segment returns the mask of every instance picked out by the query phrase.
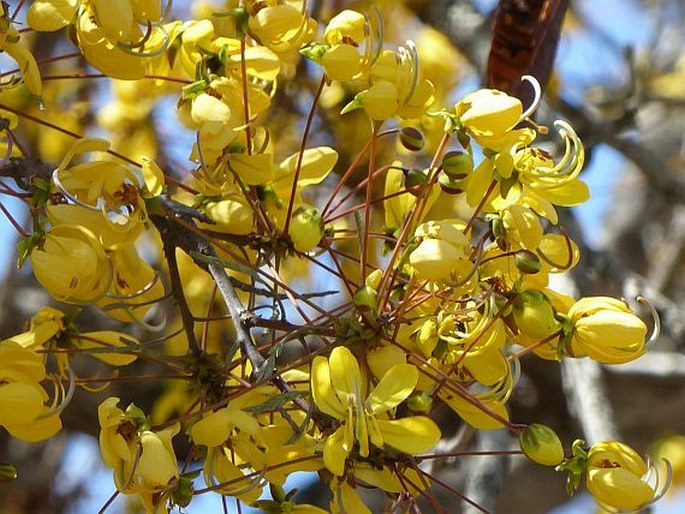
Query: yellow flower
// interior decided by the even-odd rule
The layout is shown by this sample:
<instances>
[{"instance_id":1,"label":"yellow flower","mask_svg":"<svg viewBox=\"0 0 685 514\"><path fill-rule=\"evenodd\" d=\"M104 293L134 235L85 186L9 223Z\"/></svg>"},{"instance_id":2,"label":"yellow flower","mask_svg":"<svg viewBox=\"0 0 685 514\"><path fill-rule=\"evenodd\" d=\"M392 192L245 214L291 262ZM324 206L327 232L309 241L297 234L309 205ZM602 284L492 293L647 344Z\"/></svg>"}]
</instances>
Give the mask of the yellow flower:
<instances>
[{"instance_id":1,"label":"yellow flower","mask_svg":"<svg viewBox=\"0 0 685 514\"><path fill-rule=\"evenodd\" d=\"M381 448L388 446L405 453L416 454L426 451L438 442L441 435L440 430L431 419L424 416L417 416L394 419L388 419L393 409L408 397L414 389L418 380L418 372L414 366L405 363L393 366L381 379L374 389L367 395L359 366L353 354L346 347L336 347L328 358L317 356L312 363L311 386L314 402L321 411L341 422L341 426L326 438L323 454L325 467L337 476L343 475L346 460L356 445L361 457L368 457L370 446Z\"/></svg>"},{"instance_id":2,"label":"yellow flower","mask_svg":"<svg viewBox=\"0 0 685 514\"><path fill-rule=\"evenodd\" d=\"M250 33L256 37L262 44L275 52L283 52L301 46L309 37L310 20L303 14L301 10L292 5L284 4L282 5L266 6L249 18L249 25Z\"/></svg>"},{"instance_id":3,"label":"yellow flower","mask_svg":"<svg viewBox=\"0 0 685 514\"><path fill-rule=\"evenodd\" d=\"M621 442L599 442L590 448L588 455L586 486L597 502L604 506L615 509L636 510L651 502L655 497L655 491L643 478L648 470L647 466L644 461L633 449Z\"/></svg>"},{"instance_id":4,"label":"yellow flower","mask_svg":"<svg viewBox=\"0 0 685 514\"><path fill-rule=\"evenodd\" d=\"M96 139L81 139L74 143L53 175L53 190L60 199L47 204L48 219L53 226L77 224L97 235L105 249L110 250L120 245L133 243L143 231L147 212L139 188L139 179L129 168L118 162L107 160L96 160L68 167L73 156L94 151L106 151L110 145L107 141ZM65 199L74 203L65 203Z\"/></svg>"},{"instance_id":5,"label":"yellow flower","mask_svg":"<svg viewBox=\"0 0 685 514\"><path fill-rule=\"evenodd\" d=\"M113 271L111 283L106 295L98 300L97 305L109 316L119 321L128 322L135 320L142 322L149 311L155 307L155 302L165 295L164 285L153 268L139 256L134 245L130 243L121 245L110 251L109 256Z\"/></svg>"},{"instance_id":6,"label":"yellow flower","mask_svg":"<svg viewBox=\"0 0 685 514\"><path fill-rule=\"evenodd\" d=\"M117 45L118 41L109 39L112 31L118 31L116 27L109 27L110 33L97 23L96 12L90 7L86 6L77 18L76 25L76 30L79 46L88 63L110 77L126 80L135 80L143 78L145 74L146 60L142 57L123 50Z\"/></svg>"},{"instance_id":7,"label":"yellow flower","mask_svg":"<svg viewBox=\"0 0 685 514\"><path fill-rule=\"evenodd\" d=\"M265 463L265 457L255 444L262 447L266 445L261 433L261 427L255 418L237 406L230 406L207 414L191 428L190 434L194 442L208 447L208 455L203 467L204 480L209 486L221 483L227 483L218 490L224 494L234 495L247 502L256 501L261 495L262 487L244 474L241 463L248 463L255 468ZM242 398L244 402L249 394Z\"/></svg>"},{"instance_id":8,"label":"yellow flower","mask_svg":"<svg viewBox=\"0 0 685 514\"><path fill-rule=\"evenodd\" d=\"M622 301L608 297L587 297L578 301L570 308L568 315L573 327L570 354L577 357L588 356L595 361L606 364L619 364L628 362L638 358L646 352L645 343L647 328L644 322Z\"/></svg>"},{"instance_id":9,"label":"yellow flower","mask_svg":"<svg viewBox=\"0 0 685 514\"><path fill-rule=\"evenodd\" d=\"M18 68L21 72L24 84L31 93L39 97L42 92L42 84L40 71L33 55L21 40L21 35L13 26L11 21L5 21L9 19L6 13L0 16L8 25L5 30L0 29L0 53L5 52L16 61Z\"/></svg>"},{"instance_id":10,"label":"yellow flower","mask_svg":"<svg viewBox=\"0 0 685 514\"><path fill-rule=\"evenodd\" d=\"M137 424L118 407L119 398L109 397L98 406L98 416L100 427L99 442L101 455L106 466L113 469L113 474L115 485L120 492L129 492L132 486L131 479L131 470L136 458L139 439Z\"/></svg>"},{"instance_id":11,"label":"yellow flower","mask_svg":"<svg viewBox=\"0 0 685 514\"><path fill-rule=\"evenodd\" d=\"M140 437L141 454L135 472L141 481L141 488L146 489L164 489L175 479L179 478L178 466L171 439L180 431L180 424L176 423L171 426L158 432L147 430L141 432Z\"/></svg>"},{"instance_id":12,"label":"yellow flower","mask_svg":"<svg viewBox=\"0 0 685 514\"><path fill-rule=\"evenodd\" d=\"M330 46L321 58L321 63L330 79L343 81L352 79L360 70L362 63L362 58L357 47L367 38L369 28L366 19L361 13L351 10L345 10L331 19L324 32L324 39Z\"/></svg>"},{"instance_id":13,"label":"yellow flower","mask_svg":"<svg viewBox=\"0 0 685 514\"><path fill-rule=\"evenodd\" d=\"M395 52L388 50L383 51L374 63L370 73L371 86L357 95L341 112L345 113L363 107L371 119L377 121L382 121L396 115L404 119L419 119L434 100L434 88L432 83L419 75L418 57L414 43L409 40L406 45Z\"/></svg>"},{"instance_id":14,"label":"yellow flower","mask_svg":"<svg viewBox=\"0 0 685 514\"><path fill-rule=\"evenodd\" d=\"M61 429L61 421L56 412L51 412L45 404L48 398L47 394L40 384L46 374L42 356L24 348L12 340L0 341L0 424L14 437L31 442L37 442L50 438Z\"/></svg>"},{"instance_id":15,"label":"yellow flower","mask_svg":"<svg viewBox=\"0 0 685 514\"><path fill-rule=\"evenodd\" d=\"M415 236L419 243L416 249L411 253L409 261L418 278L423 280L442 281L465 274L472 268L471 264L466 257L470 242L457 225L444 220L425 222L415 230Z\"/></svg>"},{"instance_id":16,"label":"yellow flower","mask_svg":"<svg viewBox=\"0 0 685 514\"><path fill-rule=\"evenodd\" d=\"M455 111L464 129L482 146L489 148L501 145L503 137L507 135L521 120L523 108L519 99L497 90L489 89L482 89L464 96L455 106Z\"/></svg>"},{"instance_id":17,"label":"yellow flower","mask_svg":"<svg viewBox=\"0 0 685 514\"><path fill-rule=\"evenodd\" d=\"M30 256L31 266L36 278L55 299L68 303L84 304L93 302L103 296L109 285L110 273L110 266L103 247L90 230L75 224L65 224L54 227L46 233L41 246L33 249Z\"/></svg>"},{"instance_id":18,"label":"yellow flower","mask_svg":"<svg viewBox=\"0 0 685 514\"><path fill-rule=\"evenodd\" d=\"M563 121L556 121L555 125L558 129L565 142L565 154L556 166L551 156L542 150L528 147L519 149L513 156L513 165L518 174L520 182L523 186L523 196L532 196L535 198L526 198L532 208L555 223L557 220L552 205L557 205L569 207L578 205L586 201L589 197L589 190L587 185L577 178L584 164L584 148L582 143L571 126Z\"/></svg>"},{"instance_id":19,"label":"yellow flower","mask_svg":"<svg viewBox=\"0 0 685 514\"><path fill-rule=\"evenodd\" d=\"M20 334L7 338L26 349L32 349L43 345L46 343L65 328L63 320L64 313L52 307L42 307L30 320L29 330Z\"/></svg>"},{"instance_id":20,"label":"yellow flower","mask_svg":"<svg viewBox=\"0 0 685 514\"><path fill-rule=\"evenodd\" d=\"M354 45L358 45L366 39L367 35L368 27L366 18L360 13L353 10L347 9L334 16L329 22L324 32L324 38L327 43L331 45L346 43Z\"/></svg>"}]
</instances>

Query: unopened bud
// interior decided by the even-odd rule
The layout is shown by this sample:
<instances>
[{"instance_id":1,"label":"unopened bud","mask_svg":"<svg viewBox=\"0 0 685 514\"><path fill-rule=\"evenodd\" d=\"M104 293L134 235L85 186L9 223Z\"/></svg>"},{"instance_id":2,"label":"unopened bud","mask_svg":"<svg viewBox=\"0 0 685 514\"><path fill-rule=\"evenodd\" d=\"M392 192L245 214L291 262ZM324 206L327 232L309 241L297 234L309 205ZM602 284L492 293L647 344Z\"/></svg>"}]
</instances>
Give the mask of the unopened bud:
<instances>
[{"instance_id":1,"label":"unopened bud","mask_svg":"<svg viewBox=\"0 0 685 514\"><path fill-rule=\"evenodd\" d=\"M541 424L530 424L519 437L519 444L524 454L531 460L539 464L549 466L557 466L564 458L564 451L560 440L556 433L550 428Z\"/></svg>"},{"instance_id":2,"label":"unopened bud","mask_svg":"<svg viewBox=\"0 0 685 514\"><path fill-rule=\"evenodd\" d=\"M365 280L365 285L375 290L377 289L383 276L383 271L380 269L376 269L368 275Z\"/></svg>"},{"instance_id":3,"label":"unopened bud","mask_svg":"<svg viewBox=\"0 0 685 514\"><path fill-rule=\"evenodd\" d=\"M413 193L414 188L422 185L427 182L427 177L421 170L410 169L405 175L405 185L408 190Z\"/></svg>"},{"instance_id":4,"label":"unopened bud","mask_svg":"<svg viewBox=\"0 0 685 514\"><path fill-rule=\"evenodd\" d=\"M425 141L422 133L417 129L413 127L403 127L400 132L400 141L403 146L408 150L413 152L417 152L423 149L425 145Z\"/></svg>"},{"instance_id":5,"label":"unopened bud","mask_svg":"<svg viewBox=\"0 0 685 514\"><path fill-rule=\"evenodd\" d=\"M414 412L429 413L432 407L433 401L431 396L424 391L417 395L413 395L407 400L407 404L410 410Z\"/></svg>"},{"instance_id":6,"label":"unopened bud","mask_svg":"<svg viewBox=\"0 0 685 514\"><path fill-rule=\"evenodd\" d=\"M540 340L549 336L560 328L560 323L556 320L553 307L546 296L541 291L533 290L528 290L518 294L513 304L513 313L516 324L520 331L527 336Z\"/></svg>"},{"instance_id":7,"label":"unopened bud","mask_svg":"<svg viewBox=\"0 0 685 514\"><path fill-rule=\"evenodd\" d=\"M447 193L445 194L455 195L463 193L466 187L466 179L461 179L457 180L453 179L447 174L441 174L438 178L438 183L443 192Z\"/></svg>"},{"instance_id":8,"label":"unopened bud","mask_svg":"<svg viewBox=\"0 0 685 514\"><path fill-rule=\"evenodd\" d=\"M174 503L182 507L188 506L193 497L194 490L193 486L192 475L188 476L181 476L178 481L176 487L172 492L172 496Z\"/></svg>"},{"instance_id":9,"label":"unopened bud","mask_svg":"<svg viewBox=\"0 0 685 514\"><path fill-rule=\"evenodd\" d=\"M324 234L324 226L323 219L319 211L313 207L300 207L292 215L289 232L294 248L299 252L305 253L311 251L317 246Z\"/></svg>"},{"instance_id":10,"label":"unopened bud","mask_svg":"<svg viewBox=\"0 0 685 514\"><path fill-rule=\"evenodd\" d=\"M473 170L473 160L470 154L462 151L450 151L444 155L441 166L444 172L451 178L456 180L466 178Z\"/></svg>"},{"instance_id":11,"label":"unopened bud","mask_svg":"<svg viewBox=\"0 0 685 514\"><path fill-rule=\"evenodd\" d=\"M362 310L372 310L376 307L377 303L377 291L369 286L364 286L358 290L357 290L353 297L354 304Z\"/></svg>"},{"instance_id":12,"label":"unopened bud","mask_svg":"<svg viewBox=\"0 0 685 514\"><path fill-rule=\"evenodd\" d=\"M530 274L538 273L541 269L541 262L538 256L529 250L522 249L522 250L517 251L514 258L516 267L521 273Z\"/></svg>"},{"instance_id":13,"label":"unopened bud","mask_svg":"<svg viewBox=\"0 0 685 514\"><path fill-rule=\"evenodd\" d=\"M5 463L0 463L0 483L5 483L9 482L13 480L17 477L17 471L15 467L11 464Z\"/></svg>"}]
</instances>

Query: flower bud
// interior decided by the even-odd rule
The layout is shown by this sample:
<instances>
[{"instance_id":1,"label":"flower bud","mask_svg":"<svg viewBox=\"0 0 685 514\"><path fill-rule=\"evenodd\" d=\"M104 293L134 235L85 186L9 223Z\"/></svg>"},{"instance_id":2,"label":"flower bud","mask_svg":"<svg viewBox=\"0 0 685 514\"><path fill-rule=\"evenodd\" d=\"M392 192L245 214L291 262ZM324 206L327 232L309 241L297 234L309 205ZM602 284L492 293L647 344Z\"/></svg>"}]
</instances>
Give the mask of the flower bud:
<instances>
[{"instance_id":1,"label":"flower bud","mask_svg":"<svg viewBox=\"0 0 685 514\"><path fill-rule=\"evenodd\" d=\"M373 310L377 305L377 294L376 290L368 286L364 286L355 292L353 299L354 304L362 310Z\"/></svg>"},{"instance_id":2,"label":"flower bud","mask_svg":"<svg viewBox=\"0 0 685 514\"><path fill-rule=\"evenodd\" d=\"M466 178L473 170L473 160L470 154L462 151L452 151L445 154L442 161L442 170L451 178L457 180Z\"/></svg>"},{"instance_id":3,"label":"flower bud","mask_svg":"<svg viewBox=\"0 0 685 514\"><path fill-rule=\"evenodd\" d=\"M13 465L5 463L1 463L0 466L0 484L6 483L14 480L17 476L17 470Z\"/></svg>"},{"instance_id":4,"label":"flower bud","mask_svg":"<svg viewBox=\"0 0 685 514\"><path fill-rule=\"evenodd\" d=\"M550 428L541 424L532 424L527 426L519 438L519 443L522 450L527 457L538 464L549 466L555 466L561 462L564 458L564 451L560 440L556 433Z\"/></svg>"},{"instance_id":5,"label":"flower bud","mask_svg":"<svg viewBox=\"0 0 685 514\"><path fill-rule=\"evenodd\" d=\"M368 275L365 280L365 285L375 290L377 290L383 276L383 271L380 269L376 269Z\"/></svg>"},{"instance_id":6,"label":"flower bud","mask_svg":"<svg viewBox=\"0 0 685 514\"><path fill-rule=\"evenodd\" d=\"M427 177L421 170L410 169L405 176L405 187L413 194L418 193L415 188L422 185L426 183Z\"/></svg>"},{"instance_id":7,"label":"flower bud","mask_svg":"<svg viewBox=\"0 0 685 514\"><path fill-rule=\"evenodd\" d=\"M467 95L455 105L456 114L460 119L462 126L470 133L475 136L494 136L502 134L512 129L519 121L523 111L521 101L500 91L491 89L482 89Z\"/></svg>"},{"instance_id":8,"label":"flower bud","mask_svg":"<svg viewBox=\"0 0 685 514\"><path fill-rule=\"evenodd\" d=\"M516 267L521 273L528 274L534 274L540 272L542 265L538 256L529 250L519 250L515 255L514 260Z\"/></svg>"},{"instance_id":9,"label":"flower bud","mask_svg":"<svg viewBox=\"0 0 685 514\"><path fill-rule=\"evenodd\" d=\"M433 400L431 396L424 391L419 394L411 396L407 401L407 404L410 410L414 412L428 413L432 408Z\"/></svg>"},{"instance_id":10,"label":"flower bud","mask_svg":"<svg viewBox=\"0 0 685 514\"><path fill-rule=\"evenodd\" d=\"M311 207L299 207L293 214L291 220L289 234L294 247L296 251L304 253L311 251L317 246L324 234L324 226L323 219L318 209Z\"/></svg>"},{"instance_id":11,"label":"flower bud","mask_svg":"<svg viewBox=\"0 0 685 514\"><path fill-rule=\"evenodd\" d=\"M419 151L423 149L425 145L425 141L422 133L417 129L413 127L403 127L400 132L400 141L403 146L408 150L414 152Z\"/></svg>"},{"instance_id":12,"label":"flower bud","mask_svg":"<svg viewBox=\"0 0 685 514\"><path fill-rule=\"evenodd\" d=\"M519 329L524 335L537 340L540 340L549 336L555 331L559 329L560 325L555 316L553 308L547 297L541 291L535 290L528 290L518 294L513 305L513 313L516 324Z\"/></svg>"},{"instance_id":13,"label":"flower bud","mask_svg":"<svg viewBox=\"0 0 685 514\"><path fill-rule=\"evenodd\" d=\"M440 174L438 178L438 184L443 192L450 195L455 195L463 193L465 190L467 181L464 179L452 179L449 175L445 174Z\"/></svg>"},{"instance_id":14,"label":"flower bud","mask_svg":"<svg viewBox=\"0 0 685 514\"><path fill-rule=\"evenodd\" d=\"M645 342L647 327L632 311L623 301L608 297L587 297L576 302L569 310L568 315L573 325L571 348L573 356L588 356L595 361L606 364L617 364L629 362L645 354Z\"/></svg>"}]
</instances>

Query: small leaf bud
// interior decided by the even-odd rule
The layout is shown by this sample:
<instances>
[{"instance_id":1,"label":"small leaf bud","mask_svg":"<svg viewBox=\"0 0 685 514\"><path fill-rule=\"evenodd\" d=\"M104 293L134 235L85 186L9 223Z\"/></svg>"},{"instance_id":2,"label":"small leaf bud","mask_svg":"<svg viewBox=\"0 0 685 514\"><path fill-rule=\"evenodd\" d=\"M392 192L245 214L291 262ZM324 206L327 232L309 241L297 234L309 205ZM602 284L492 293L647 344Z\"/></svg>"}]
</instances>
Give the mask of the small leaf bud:
<instances>
[{"instance_id":1,"label":"small leaf bud","mask_svg":"<svg viewBox=\"0 0 685 514\"><path fill-rule=\"evenodd\" d=\"M550 428L541 424L531 424L524 429L519 438L519 443L522 450L529 459L539 464L549 466L557 466L564 458L564 451L560 440L556 433Z\"/></svg>"}]
</instances>

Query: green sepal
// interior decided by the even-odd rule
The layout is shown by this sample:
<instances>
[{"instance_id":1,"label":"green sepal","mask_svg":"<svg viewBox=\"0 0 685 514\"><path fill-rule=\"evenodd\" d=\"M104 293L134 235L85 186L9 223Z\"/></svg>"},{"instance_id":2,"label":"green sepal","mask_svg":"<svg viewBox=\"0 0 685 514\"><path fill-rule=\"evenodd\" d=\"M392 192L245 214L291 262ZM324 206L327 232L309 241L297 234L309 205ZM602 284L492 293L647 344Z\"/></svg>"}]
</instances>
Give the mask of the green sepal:
<instances>
[{"instance_id":1,"label":"green sepal","mask_svg":"<svg viewBox=\"0 0 685 514\"><path fill-rule=\"evenodd\" d=\"M21 239L17 245L17 267L21 268L26 259L36 247L40 246L42 240L44 235L43 231L37 231L22 239Z\"/></svg>"}]
</instances>

